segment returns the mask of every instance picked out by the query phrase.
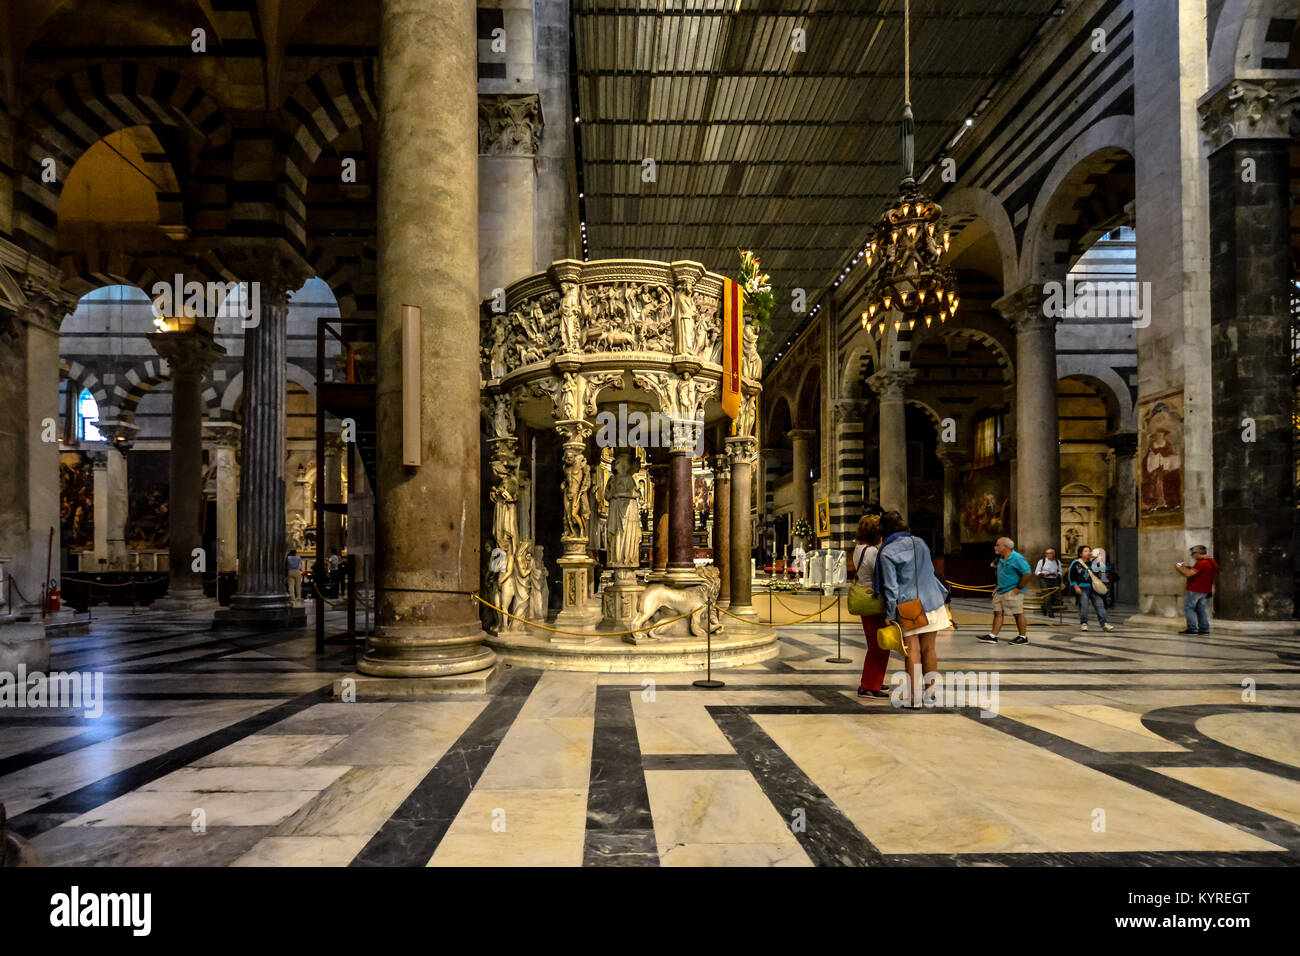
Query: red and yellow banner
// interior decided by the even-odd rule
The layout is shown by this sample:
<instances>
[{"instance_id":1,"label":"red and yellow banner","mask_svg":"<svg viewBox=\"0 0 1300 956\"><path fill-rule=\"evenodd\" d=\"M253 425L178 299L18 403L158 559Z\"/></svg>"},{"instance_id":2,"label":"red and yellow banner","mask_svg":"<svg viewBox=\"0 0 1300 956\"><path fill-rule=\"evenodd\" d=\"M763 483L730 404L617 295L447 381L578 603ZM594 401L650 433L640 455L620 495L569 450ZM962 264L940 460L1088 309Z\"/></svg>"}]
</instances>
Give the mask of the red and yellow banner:
<instances>
[{"instance_id":1,"label":"red and yellow banner","mask_svg":"<svg viewBox=\"0 0 1300 956\"><path fill-rule=\"evenodd\" d=\"M744 294L740 285L732 279L725 279L723 289L722 334L723 345L722 358L723 374L722 378L721 407L728 417L736 419L740 408L743 313Z\"/></svg>"}]
</instances>

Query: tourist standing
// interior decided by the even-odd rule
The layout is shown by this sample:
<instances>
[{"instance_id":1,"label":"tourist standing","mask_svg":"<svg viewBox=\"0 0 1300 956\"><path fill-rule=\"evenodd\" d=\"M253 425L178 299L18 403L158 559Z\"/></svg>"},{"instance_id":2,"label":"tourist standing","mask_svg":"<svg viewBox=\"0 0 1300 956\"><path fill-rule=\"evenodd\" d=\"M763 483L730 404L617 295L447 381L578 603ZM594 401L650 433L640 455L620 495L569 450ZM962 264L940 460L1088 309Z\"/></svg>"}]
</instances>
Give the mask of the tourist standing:
<instances>
[{"instance_id":1,"label":"tourist standing","mask_svg":"<svg viewBox=\"0 0 1300 956\"><path fill-rule=\"evenodd\" d=\"M937 679L936 635L938 631L951 629L952 621L946 604L947 592L935 573L930 552L924 542L910 533L907 523L897 511L888 511L881 518L882 543L878 552L874 580L875 591L884 597L886 621L898 620L902 628L907 654L911 707L922 707L922 675L932 675L931 679ZM909 614L905 622L900 614L900 607L910 612L920 609L924 622Z\"/></svg>"},{"instance_id":2,"label":"tourist standing","mask_svg":"<svg viewBox=\"0 0 1300 956\"><path fill-rule=\"evenodd\" d=\"M1079 607L1080 629L1084 631L1088 630L1087 616L1089 603L1095 610L1103 631L1113 631L1114 627L1108 623L1105 605L1101 594L1097 594L1093 586L1093 573L1090 566L1092 558L1091 548L1087 546L1079 546L1077 558L1071 562L1067 575L1067 581L1076 595Z\"/></svg>"},{"instance_id":3,"label":"tourist standing","mask_svg":"<svg viewBox=\"0 0 1300 956\"><path fill-rule=\"evenodd\" d=\"M990 566L996 570L996 583L992 599L993 611L993 621L990 631L978 639L987 643L997 643L998 635L1006 615L1014 616L1018 635L1009 643L1019 645L1028 643L1026 618L1024 614L1024 594L1031 576L1031 569L1025 557L1014 550L1014 541L1007 537L1000 537L993 547L997 558Z\"/></svg>"},{"instance_id":4,"label":"tourist standing","mask_svg":"<svg viewBox=\"0 0 1300 956\"><path fill-rule=\"evenodd\" d=\"M1035 574L1044 590L1042 612L1045 617L1052 617L1055 613L1056 604L1061 584L1062 566L1055 549L1047 548L1035 567Z\"/></svg>"},{"instance_id":5,"label":"tourist standing","mask_svg":"<svg viewBox=\"0 0 1300 956\"><path fill-rule=\"evenodd\" d=\"M866 643L866 655L858 692L858 697L875 698L889 698L889 692L884 689L884 679L889 660L889 650L880 647L877 640L877 632L885 622L884 613L861 616ZM881 518L877 515L864 515L859 522L856 536L857 544L850 559L849 572L859 586L874 590L874 575L881 538Z\"/></svg>"},{"instance_id":6,"label":"tourist standing","mask_svg":"<svg viewBox=\"0 0 1300 956\"><path fill-rule=\"evenodd\" d=\"M286 559L286 575L288 589L291 601L296 604L301 602L302 559L298 555L296 549L291 549Z\"/></svg>"},{"instance_id":7,"label":"tourist standing","mask_svg":"<svg viewBox=\"0 0 1300 956\"><path fill-rule=\"evenodd\" d=\"M1190 567L1179 561L1175 566L1175 570L1187 579L1184 606L1186 628L1180 634L1209 634L1208 600L1212 594L1214 582L1219 566L1216 560L1209 556L1206 546L1199 545L1189 550L1194 564Z\"/></svg>"},{"instance_id":8,"label":"tourist standing","mask_svg":"<svg viewBox=\"0 0 1300 956\"><path fill-rule=\"evenodd\" d=\"M1106 585L1107 591L1104 597L1104 603L1109 608L1114 607L1113 567L1105 550L1099 547L1093 551L1093 555L1090 567L1100 580Z\"/></svg>"}]
</instances>

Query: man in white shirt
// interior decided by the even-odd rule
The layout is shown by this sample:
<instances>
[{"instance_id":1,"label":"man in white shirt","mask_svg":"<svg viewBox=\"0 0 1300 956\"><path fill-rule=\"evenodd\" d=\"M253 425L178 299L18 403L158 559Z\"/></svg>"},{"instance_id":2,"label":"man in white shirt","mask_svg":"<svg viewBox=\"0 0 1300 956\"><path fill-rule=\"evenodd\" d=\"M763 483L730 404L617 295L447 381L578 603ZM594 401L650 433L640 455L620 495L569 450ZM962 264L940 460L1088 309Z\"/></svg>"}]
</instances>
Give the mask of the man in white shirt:
<instances>
[{"instance_id":1,"label":"man in white shirt","mask_svg":"<svg viewBox=\"0 0 1300 956\"><path fill-rule=\"evenodd\" d=\"M1054 617L1056 600L1063 570L1055 549L1048 548L1037 563L1034 574L1039 578L1042 587L1052 589L1044 592L1042 611L1045 617Z\"/></svg>"}]
</instances>

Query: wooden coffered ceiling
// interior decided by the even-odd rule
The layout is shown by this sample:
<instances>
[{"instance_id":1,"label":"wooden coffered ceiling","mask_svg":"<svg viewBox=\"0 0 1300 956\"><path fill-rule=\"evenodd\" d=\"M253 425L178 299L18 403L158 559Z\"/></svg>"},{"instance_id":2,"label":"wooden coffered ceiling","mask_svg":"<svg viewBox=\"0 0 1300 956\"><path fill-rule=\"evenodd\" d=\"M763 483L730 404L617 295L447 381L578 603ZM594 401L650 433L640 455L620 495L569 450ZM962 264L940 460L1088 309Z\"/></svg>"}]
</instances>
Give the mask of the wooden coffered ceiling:
<instances>
[{"instance_id":1,"label":"wooden coffered ceiling","mask_svg":"<svg viewBox=\"0 0 1300 956\"><path fill-rule=\"evenodd\" d=\"M777 300L769 359L807 317L791 312L792 289L805 288L809 310L826 293L896 191L899 177L898 118L903 97L903 0L573 0L585 221L591 258L697 259L721 274L736 274L739 248L755 249L772 278ZM916 116L918 176L947 143L1053 11L1064 5L1057 0L912 0L912 99ZM794 29L805 30L806 52L793 51ZM645 159L654 160L654 182L644 181Z\"/></svg>"}]
</instances>

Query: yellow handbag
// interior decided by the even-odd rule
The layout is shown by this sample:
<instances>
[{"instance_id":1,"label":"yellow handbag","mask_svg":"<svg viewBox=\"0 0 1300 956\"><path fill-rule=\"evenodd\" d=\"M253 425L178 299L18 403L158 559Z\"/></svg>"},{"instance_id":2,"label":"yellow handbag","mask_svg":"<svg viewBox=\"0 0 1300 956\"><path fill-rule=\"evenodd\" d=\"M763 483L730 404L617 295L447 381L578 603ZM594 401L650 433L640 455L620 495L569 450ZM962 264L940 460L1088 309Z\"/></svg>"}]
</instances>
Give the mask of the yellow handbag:
<instances>
[{"instance_id":1,"label":"yellow handbag","mask_svg":"<svg viewBox=\"0 0 1300 956\"><path fill-rule=\"evenodd\" d=\"M877 629L877 642L879 647L884 650L896 652L906 661L907 656L905 644L903 638L903 630L897 622L890 622Z\"/></svg>"}]
</instances>

